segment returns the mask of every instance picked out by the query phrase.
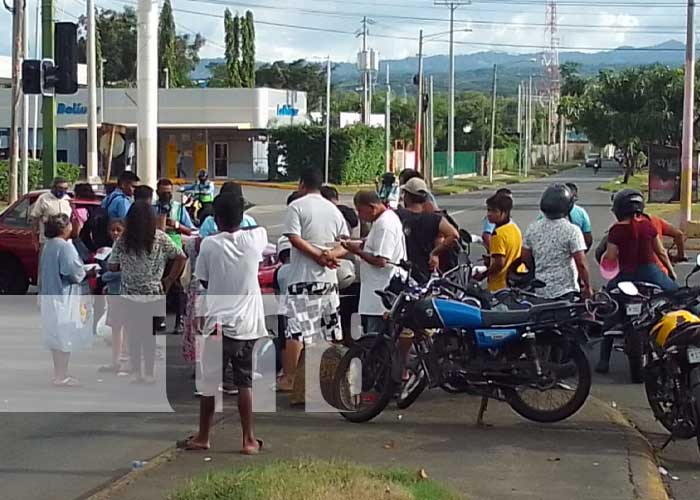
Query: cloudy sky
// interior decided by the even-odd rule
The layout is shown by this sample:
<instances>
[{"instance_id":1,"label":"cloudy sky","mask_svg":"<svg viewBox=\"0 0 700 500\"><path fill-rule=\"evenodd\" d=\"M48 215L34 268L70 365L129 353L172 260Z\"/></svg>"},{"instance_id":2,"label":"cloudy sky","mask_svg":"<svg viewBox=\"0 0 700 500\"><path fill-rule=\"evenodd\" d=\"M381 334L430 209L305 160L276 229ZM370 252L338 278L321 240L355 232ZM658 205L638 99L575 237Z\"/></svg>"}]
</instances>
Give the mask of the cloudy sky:
<instances>
[{"instance_id":1,"label":"cloudy sky","mask_svg":"<svg viewBox=\"0 0 700 500\"><path fill-rule=\"evenodd\" d=\"M370 16L374 23L370 27L370 46L379 51L382 58L399 58L416 55L418 30L424 29L426 34L438 34L449 29L449 8L432 5L434 0L247 0L243 2L224 0L172 0L178 30L202 33L208 41L201 53L202 57L220 57L223 53L223 12L226 7L241 13L248 9L254 12L256 20L258 59L262 61L301 58L325 58L329 53L334 61L353 61L361 43L353 34L361 27L362 16ZM559 37L562 50L582 49L586 51L622 46L648 46L671 39L683 40L685 28L685 0L560 0L558 8ZM461 7L456 11L457 53L497 50L516 53L537 51L545 42L545 0L473 0L471 5ZM84 0L56 0L58 20L73 20L86 10ZM11 17L3 8L0 17L0 54L11 54ZM427 55L447 53L446 35L436 36L426 46ZM135 5L136 0L96 0L98 8L120 9L125 5ZM34 22L37 0L26 0L29 13L30 51L33 55Z\"/></svg>"}]
</instances>

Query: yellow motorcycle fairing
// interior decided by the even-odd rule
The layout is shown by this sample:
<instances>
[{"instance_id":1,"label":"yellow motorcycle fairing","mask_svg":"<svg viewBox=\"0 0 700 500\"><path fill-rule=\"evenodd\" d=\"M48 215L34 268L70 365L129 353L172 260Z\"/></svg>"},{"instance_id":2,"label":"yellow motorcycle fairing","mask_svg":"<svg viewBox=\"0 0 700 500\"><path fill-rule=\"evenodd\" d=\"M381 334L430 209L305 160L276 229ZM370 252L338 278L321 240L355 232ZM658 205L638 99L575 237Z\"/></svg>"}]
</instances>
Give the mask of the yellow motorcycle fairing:
<instances>
[{"instance_id":1,"label":"yellow motorcycle fairing","mask_svg":"<svg viewBox=\"0 0 700 500\"><path fill-rule=\"evenodd\" d=\"M696 324L700 323L700 317L697 316L685 310L677 310L664 315L662 319L654 325L650 332L651 337L653 338L657 346L664 347L672 332L682 325L692 324Z\"/></svg>"}]
</instances>

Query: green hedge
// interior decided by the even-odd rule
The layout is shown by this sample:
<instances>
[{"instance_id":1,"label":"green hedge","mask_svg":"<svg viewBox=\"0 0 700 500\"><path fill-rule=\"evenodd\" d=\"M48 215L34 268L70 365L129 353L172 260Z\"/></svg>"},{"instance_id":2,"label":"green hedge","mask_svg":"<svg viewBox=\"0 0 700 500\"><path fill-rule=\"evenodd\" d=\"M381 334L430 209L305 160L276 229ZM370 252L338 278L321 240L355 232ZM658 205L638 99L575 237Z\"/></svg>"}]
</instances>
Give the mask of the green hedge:
<instances>
[{"instance_id":1,"label":"green hedge","mask_svg":"<svg viewBox=\"0 0 700 500\"><path fill-rule=\"evenodd\" d=\"M495 170L500 171L505 171L518 172L518 151L517 147L510 147L505 149L500 149L494 150L495 164Z\"/></svg>"},{"instance_id":2,"label":"green hedge","mask_svg":"<svg viewBox=\"0 0 700 500\"><path fill-rule=\"evenodd\" d=\"M385 147L384 130L363 125L357 125L331 131L330 146L329 181L338 184L359 184L372 182L385 171ZM274 130L270 133L269 159L271 172L276 173L278 156L286 157L288 180L297 180L301 172L309 168L316 168L323 171L325 162L325 127L316 125L282 127Z\"/></svg>"},{"instance_id":3,"label":"green hedge","mask_svg":"<svg viewBox=\"0 0 700 500\"><path fill-rule=\"evenodd\" d=\"M29 160L29 189L32 190L40 189L42 186L42 162L37 160ZM9 187L9 161L5 160L0 160L0 200L7 200L9 196L8 185ZM77 180L80 174L80 170L79 166L68 163L57 163L57 175L64 177L71 184Z\"/></svg>"}]
</instances>

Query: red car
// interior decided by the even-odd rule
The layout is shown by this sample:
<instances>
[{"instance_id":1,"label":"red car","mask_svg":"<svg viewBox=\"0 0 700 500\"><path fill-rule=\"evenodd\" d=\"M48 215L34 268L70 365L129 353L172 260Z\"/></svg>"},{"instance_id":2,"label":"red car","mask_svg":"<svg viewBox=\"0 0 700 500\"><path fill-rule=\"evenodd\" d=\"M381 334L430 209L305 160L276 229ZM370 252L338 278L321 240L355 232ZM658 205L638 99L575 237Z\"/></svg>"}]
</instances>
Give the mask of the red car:
<instances>
[{"instance_id":1,"label":"red car","mask_svg":"<svg viewBox=\"0 0 700 500\"><path fill-rule=\"evenodd\" d=\"M35 285L37 281L38 267L38 253L33 244L32 226L29 220L29 215L31 207L38 197L46 191L34 191L25 195L0 214L0 295L21 295L26 293L30 284ZM258 276L260 285L264 293L273 293L273 281L274 273L278 265L274 251L274 247L272 245L266 250L264 260L260 266ZM94 200L71 199L71 205L75 208L81 208L99 205L103 195L97 194L98 198Z\"/></svg>"}]
</instances>

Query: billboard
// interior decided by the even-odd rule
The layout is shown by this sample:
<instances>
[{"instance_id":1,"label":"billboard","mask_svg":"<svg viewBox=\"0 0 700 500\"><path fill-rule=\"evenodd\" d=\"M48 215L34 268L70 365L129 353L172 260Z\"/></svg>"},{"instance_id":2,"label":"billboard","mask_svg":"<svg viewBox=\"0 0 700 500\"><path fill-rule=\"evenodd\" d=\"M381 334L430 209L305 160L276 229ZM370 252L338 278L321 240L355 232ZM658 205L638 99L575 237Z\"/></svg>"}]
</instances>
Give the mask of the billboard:
<instances>
[{"instance_id":1,"label":"billboard","mask_svg":"<svg viewBox=\"0 0 700 500\"><path fill-rule=\"evenodd\" d=\"M667 203L680 201L681 165L680 152L680 148L655 145L649 145L649 202L654 203ZM692 190L693 194L693 201L698 201L698 170L697 165L694 165L692 177L693 186Z\"/></svg>"}]
</instances>

